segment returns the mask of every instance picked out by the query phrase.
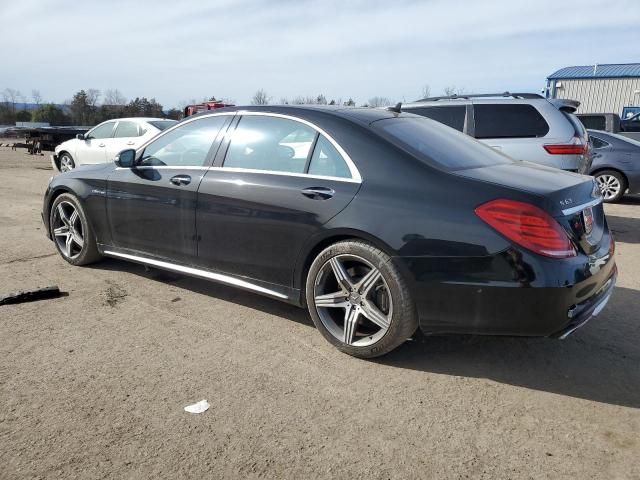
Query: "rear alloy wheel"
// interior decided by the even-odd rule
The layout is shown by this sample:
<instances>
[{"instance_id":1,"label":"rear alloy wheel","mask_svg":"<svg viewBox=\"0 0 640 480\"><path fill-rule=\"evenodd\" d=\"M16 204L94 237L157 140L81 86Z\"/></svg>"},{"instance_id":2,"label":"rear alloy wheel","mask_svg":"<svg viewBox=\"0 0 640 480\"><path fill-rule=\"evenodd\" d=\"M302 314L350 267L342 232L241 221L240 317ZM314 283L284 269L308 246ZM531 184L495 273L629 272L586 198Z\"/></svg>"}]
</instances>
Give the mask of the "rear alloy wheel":
<instances>
[{"instance_id":1,"label":"rear alloy wheel","mask_svg":"<svg viewBox=\"0 0 640 480\"><path fill-rule=\"evenodd\" d=\"M75 164L73 159L70 154L69 154L65 152L61 155L60 160L60 171L63 173L74 169L75 168Z\"/></svg>"},{"instance_id":2,"label":"rear alloy wheel","mask_svg":"<svg viewBox=\"0 0 640 480\"><path fill-rule=\"evenodd\" d=\"M94 234L78 201L73 195L65 193L56 198L51 208L50 219L50 230L57 249L63 258L73 265L84 265L98 261L102 257L98 251Z\"/></svg>"},{"instance_id":3,"label":"rear alloy wheel","mask_svg":"<svg viewBox=\"0 0 640 480\"><path fill-rule=\"evenodd\" d=\"M309 310L316 326L327 339L343 352L362 358L370 358L382 355L397 347L413 334L417 327L417 315L406 284L389 257L377 248L360 241L345 241L333 245L324 250L314 261L308 274L306 296Z\"/></svg>"},{"instance_id":4,"label":"rear alloy wheel","mask_svg":"<svg viewBox=\"0 0 640 480\"><path fill-rule=\"evenodd\" d=\"M625 193L627 186L625 177L619 172L612 170L605 170L597 173L595 176L599 186L605 202L612 203L619 201Z\"/></svg>"}]
</instances>

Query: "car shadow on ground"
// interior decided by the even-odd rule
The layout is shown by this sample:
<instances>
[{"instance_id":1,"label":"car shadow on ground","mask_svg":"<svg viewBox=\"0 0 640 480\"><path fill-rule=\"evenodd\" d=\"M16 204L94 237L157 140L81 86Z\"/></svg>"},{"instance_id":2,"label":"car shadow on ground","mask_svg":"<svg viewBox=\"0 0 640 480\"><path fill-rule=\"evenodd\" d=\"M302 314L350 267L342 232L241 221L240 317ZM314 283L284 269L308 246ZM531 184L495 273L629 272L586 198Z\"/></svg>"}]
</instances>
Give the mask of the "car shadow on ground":
<instances>
[{"instance_id":1,"label":"car shadow on ground","mask_svg":"<svg viewBox=\"0 0 640 480\"><path fill-rule=\"evenodd\" d=\"M266 313L279 316L307 326L313 326L313 323L306 310L283 302L237 288L201 279L153 268L146 268L142 265L110 258L105 258L104 260L89 267L104 270L123 271L160 282L169 284L196 293L209 296L221 300L235 303L253 309L259 310Z\"/></svg>"},{"instance_id":2,"label":"car shadow on ground","mask_svg":"<svg viewBox=\"0 0 640 480\"><path fill-rule=\"evenodd\" d=\"M389 354L371 362L403 369L409 369L440 374L490 379L502 383L553 393L618 405L640 408L640 321L637 317L637 307L640 303L640 291L617 287L611 300L601 315L563 341L555 339L452 335L448 336L424 336L418 331L411 340ZM272 299L238 289L195 278L184 276L114 259L106 259L92 267L104 270L124 271L191 291L288 319L310 327L314 325L306 310Z\"/></svg>"},{"instance_id":3,"label":"car shadow on ground","mask_svg":"<svg viewBox=\"0 0 640 480\"><path fill-rule=\"evenodd\" d=\"M640 218L622 217L611 215L607 215L607 220L616 242L631 243L640 243Z\"/></svg>"}]
</instances>

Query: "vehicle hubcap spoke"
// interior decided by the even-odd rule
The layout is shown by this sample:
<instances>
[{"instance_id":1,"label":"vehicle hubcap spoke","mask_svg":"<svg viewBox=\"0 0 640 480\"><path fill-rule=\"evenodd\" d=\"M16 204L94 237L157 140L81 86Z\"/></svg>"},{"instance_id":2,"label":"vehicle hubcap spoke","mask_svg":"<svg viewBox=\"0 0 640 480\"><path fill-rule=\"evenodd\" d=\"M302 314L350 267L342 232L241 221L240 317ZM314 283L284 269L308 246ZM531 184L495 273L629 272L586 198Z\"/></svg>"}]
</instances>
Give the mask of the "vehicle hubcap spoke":
<instances>
[{"instance_id":1,"label":"vehicle hubcap spoke","mask_svg":"<svg viewBox=\"0 0 640 480\"><path fill-rule=\"evenodd\" d=\"M367 295L370 291L373 286L381 279L381 273L377 269L373 268L358 282L355 288L363 297Z\"/></svg>"},{"instance_id":2,"label":"vehicle hubcap spoke","mask_svg":"<svg viewBox=\"0 0 640 480\"><path fill-rule=\"evenodd\" d=\"M327 294L319 295L315 297L315 303L317 307L334 307L347 308L347 293L343 291L336 292Z\"/></svg>"},{"instance_id":3,"label":"vehicle hubcap spoke","mask_svg":"<svg viewBox=\"0 0 640 480\"><path fill-rule=\"evenodd\" d=\"M338 283L345 291L350 291L354 286L349 276L341 262L335 257L332 257L329 262Z\"/></svg>"},{"instance_id":4,"label":"vehicle hubcap spoke","mask_svg":"<svg viewBox=\"0 0 640 480\"><path fill-rule=\"evenodd\" d=\"M371 302L367 300L365 300L362 305L361 309L364 316L371 321L380 327L384 329L388 329L390 324L388 317L383 313L380 310L377 306Z\"/></svg>"},{"instance_id":5,"label":"vehicle hubcap spoke","mask_svg":"<svg viewBox=\"0 0 640 480\"><path fill-rule=\"evenodd\" d=\"M360 306L350 305L345 309L344 324L344 331L343 342L349 345L353 343L357 327L357 325L360 313Z\"/></svg>"}]
</instances>

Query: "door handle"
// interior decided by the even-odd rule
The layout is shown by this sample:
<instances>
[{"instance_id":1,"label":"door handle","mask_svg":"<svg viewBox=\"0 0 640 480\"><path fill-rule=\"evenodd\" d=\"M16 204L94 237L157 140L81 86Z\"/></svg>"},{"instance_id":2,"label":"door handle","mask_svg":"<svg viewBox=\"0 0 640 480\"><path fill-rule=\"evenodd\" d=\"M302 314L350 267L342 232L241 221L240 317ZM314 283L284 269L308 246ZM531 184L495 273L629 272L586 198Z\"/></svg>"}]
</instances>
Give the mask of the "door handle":
<instances>
[{"instance_id":1,"label":"door handle","mask_svg":"<svg viewBox=\"0 0 640 480\"><path fill-rule=\"evenodd\" d=\"M134 145L135 143L134 141L131 141L127 142L127 145Z\"/></svg>"},{"instance_id":2,"label":"door handle","mask_svg":"<svg viewBox=\"0 0 640 480\"><path fill-rule=\"evenodd\" d=\"M191 181L191 177L188 175L176 175L170 179L170 182L175 185L179 186L188 185Z\"/></svg>"},{"instance_id":3,"label":"door handle","mask_svg":"<svg viewBox=\"0 0 640 480\"><path fill-rule=\"evenodd\" d=\"M331 198L336 193L333 189L325 187L309 187L301 190L302 194L307 197L316 200L325 200Z\"/></svg>"},{"instance_id":4,"label":"door handle","mask_svg":"<svg viewBox=\"0 0 640 480\"><path fill-rule=\"evenodd\" d=\"M101 143L97 146L101 147L105 147L105 144L103 143Z\"/></svg>"}]
</instances>

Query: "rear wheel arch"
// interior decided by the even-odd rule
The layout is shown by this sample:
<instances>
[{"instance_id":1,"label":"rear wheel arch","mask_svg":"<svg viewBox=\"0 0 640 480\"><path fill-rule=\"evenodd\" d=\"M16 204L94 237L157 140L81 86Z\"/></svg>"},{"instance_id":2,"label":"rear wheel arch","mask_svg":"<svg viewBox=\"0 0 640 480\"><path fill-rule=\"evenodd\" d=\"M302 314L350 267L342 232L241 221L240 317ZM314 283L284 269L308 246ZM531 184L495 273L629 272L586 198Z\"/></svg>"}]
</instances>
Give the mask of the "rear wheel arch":
<instances>
[{"instance_id":1,"label":"rear wheel arch","mask_svg":"<svg viewBox=\"0 0 640 480\"><path fill-rule=\"evenodd\" d=\"M381 250L391 257L395 256L394 251L391 247L381 240L373 236L362 231L349 229L341 229L329 233L309 243L300 256L294 274L294 287L300 290L301 294L300 296L303 306L306 306L305 297L305 292L306 278L312 263L319 253L331 245L346 240L362 241L370 244Z\"/></svg>"}]
</instances>

